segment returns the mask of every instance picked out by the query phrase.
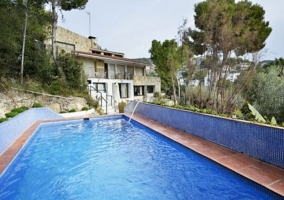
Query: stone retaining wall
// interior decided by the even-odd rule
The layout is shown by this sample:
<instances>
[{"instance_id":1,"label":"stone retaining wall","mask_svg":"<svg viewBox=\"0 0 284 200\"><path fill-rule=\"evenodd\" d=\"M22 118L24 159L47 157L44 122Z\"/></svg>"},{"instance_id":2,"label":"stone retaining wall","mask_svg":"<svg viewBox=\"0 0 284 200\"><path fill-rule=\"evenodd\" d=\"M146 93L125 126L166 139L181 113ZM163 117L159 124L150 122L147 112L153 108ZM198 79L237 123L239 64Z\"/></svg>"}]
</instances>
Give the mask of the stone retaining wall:
<instances>
[{"instance_id":1,"label":"stone retaining wall","mask_svg":"<svg viewBox=\"0 0 284 200\"><path fill-rule=\"evenodd\" d=\"M88 107L86 100L83 98L76 97L62 98L55 96L49 96L36 94L25 92L26 93L13 90L9 91L9 92L18 105L19 107L24 106L31 108L34 103L39 103L44 106L48 107L54 111L58 113L61 111L68 111L72 109L79 111L84 107ZM16 106L12 99L5 93L4 92L0 92L0 118L5 117L5 113L9 112L14 108L16 108Z\"/></svg>"}]
</instances>

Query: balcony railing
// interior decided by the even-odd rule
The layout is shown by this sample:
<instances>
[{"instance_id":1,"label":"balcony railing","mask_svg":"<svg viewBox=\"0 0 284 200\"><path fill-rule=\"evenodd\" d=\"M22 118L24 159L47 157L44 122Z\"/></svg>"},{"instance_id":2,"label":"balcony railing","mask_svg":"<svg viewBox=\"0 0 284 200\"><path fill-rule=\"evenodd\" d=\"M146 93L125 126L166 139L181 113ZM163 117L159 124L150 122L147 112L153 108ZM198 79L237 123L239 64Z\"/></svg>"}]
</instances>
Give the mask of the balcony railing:
<instances>
[{"instance_id":1,"label":"balcony railing","mask_svg":"<svg viewBox=\"0 0 284 200\"><path fill-rule=\"evenodd\" d=\"M133 73L131 72L128 72L124 73L119 73L115 74L115 79L120 79L133 80Z\"/></svg>"},{"instance_id":2,"label":"balcony railing","mask_svg":"<svg viewBox=\"0 0 284 200\"><path fill-rule=\"evenodd\" d=\"M95 72L95 77L98 78L106 78L106 73L104 72Z\"/></svg>"},{"instance_id":3,"label":"balcony railing","mask_svg":"<svg viewBox=\"0 0 284 200\"><path fill-rule=\"evenodd\" d=\"M110 72L107 77L107 73L105 72L89 72L88 77L91 78L101 78L116 79L120 79L133 80L134 74L133 76L133 72L119 73L114 74Z\"/></svg>"}]
</instances>

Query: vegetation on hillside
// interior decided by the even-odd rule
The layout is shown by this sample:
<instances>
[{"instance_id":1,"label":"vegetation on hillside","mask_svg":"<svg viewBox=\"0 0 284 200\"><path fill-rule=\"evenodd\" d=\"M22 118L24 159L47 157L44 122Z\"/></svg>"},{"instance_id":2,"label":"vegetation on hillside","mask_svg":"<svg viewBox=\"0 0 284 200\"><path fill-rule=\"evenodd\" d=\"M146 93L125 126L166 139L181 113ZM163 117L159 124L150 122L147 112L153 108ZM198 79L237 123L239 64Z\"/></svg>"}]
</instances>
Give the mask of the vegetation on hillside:
<instances>
[{"instance_id":1,"label":"vegetation on hillside","mask_svg":"<svg viewBox=\"0 0 284 200\"><path fill-rule=\"evenodd\" d=\"M183 40L193 51L197 55L206 55L206 68L210 76L208 80L210 83L207 88L208 92L208 101L206 107L213 109L220 113L227 113L233 111L235 102L239 99L241 90L249 84L250 78L253 74L256 66L256 62L251 62L245 74L241 76L242 80L239 81L232 87L224 77L231 73L234 67L237 63L232 58L236 56L253 56L265 46L265 41L273 30L269 27L269 23L264 20L265 11L260 5L255 5L248 1L240 1L236 3L235 1L220 0L212 1L207 0L195 5L195 15L194 17L196 29L189 29L184 32Z\"/></svg>"},{"instance_id":2,"label":"vegetation on hillside","mask_svg":"<svg viewBox=\"0 0 284 200\"><path fill-rule=\"evenodd\" d=\"M45 3L55 3L55 5L64 10L70 10L76 8L83 8L87 1L86 0L66 1L31 0L25 1L18 1L4 0L0 2L0 21L1 25L0 40L0 80L7 88L12 87L59 95L66 96L71 96L69 95L84 97L87 99L90 106L98 106L95 102L89 98L86 89L86 78L83 70L82 63L78 62L74 55L62 51L56 53L56 63L53 59L54 49L45 45L44 41L52 37L52 27L55 26L54 21L54 15L58 13L53 13L44 9ZM27 13L27 21L24 19ZM24 31L26 27L26 32Z\"/></svg>"},{"instance_id":3,"label":"vegetation on hillside","mask_svg":"<svg viewBox=\"0 0 284 200\"><path fill-rule=\"evenodd\" d=\"M157 73L161 76L163 92L172 99L179 105L190 106L202 110L212 110L217 113L231 116L233 113L239 113L244 116L249 116L250 111L243 109L248 102L256 108L265 118L270 119L274 116L281 124L284 120L282 111L284 107L282 87L284 83L283 75L284 63L282 58L276 60L263 68L260 66L261 51L265 46L265 42L272 30L269 26L269 22L264 20L265 10L258 4L253 4L249 1L206 0L195 5L194 9L195 13L194 20L196 29L186 28L187 20L185 20L178 30L178 37L175 41L177 45L176 49L187 47L188 52L184 62L175 64L175 70L179 71L185 81L185 85L181 86L181 91L180 98L175 98L177 86L179 85L178 74L175 83L171 78L172 71L168 62L170 57L175 57L175 53L170 52L171 46L169 41L175 42L172 40L166 40L163 42L153 40L152 45L150 50L151 58L156 66ZM235 73L239 73L237 80L231 81L225 78ZM197 84L189 85L193 81L197 81ZM193 54L200 57L192 57ZM180 57L186 55L181 53Z\"/></svg>"},{"instance_id":4,"label":"vegetation on hillside","mask_svg":"<svg viewBox=\"0 0 284 200\"><path fill-rule=\"evenodd\" d=\"M260 62L261 50L265 47L265 42L272 30L269 26L269 22L264 19L265 11L259 4L253 4L249 1L219 0L206 0L195 5L194 9L195 13L194 20L196 29L188 28L186 19L178 29L176 40L153 41L150 50L151 60L156 67L156 71L161 78L162 88L167 97L171 97L175 104L195 107L202 110L206 109L221 114L231 115L235 113L242 113L244 118L249 117L246 106L250 103L266 118L270 119L274 116L279 123L284 121L283 87L284 83L284 59L280 58L261 67ZM53 0L36 0L22 1L0 0L0 21L1 25L0 38L0 82L7 87L14 87L65 96L80 96L86 98L90 107L98 106L87 94L86 78L83 72L82 64L78 62L73 55L65 52L56 52L56 48L45 46L44 41L49 38L57 39L54 37L57 24L58 15L56 8L64 10L81 9L86 5L87 0L63 1ZM238 78L234 83L223 77L235 72L240 72ZM185 80L185 85L178 84L181 78L177 75L179 71ZM47 3L51 3L52 11L46 11L43 5ZM187 85L192 81L198 81L197 86ZM142 59L143 63L149 59ZM23 83L20 79L23 74ZM205 81L209 82L204 86Z\"/></svg>"}]
</instances>

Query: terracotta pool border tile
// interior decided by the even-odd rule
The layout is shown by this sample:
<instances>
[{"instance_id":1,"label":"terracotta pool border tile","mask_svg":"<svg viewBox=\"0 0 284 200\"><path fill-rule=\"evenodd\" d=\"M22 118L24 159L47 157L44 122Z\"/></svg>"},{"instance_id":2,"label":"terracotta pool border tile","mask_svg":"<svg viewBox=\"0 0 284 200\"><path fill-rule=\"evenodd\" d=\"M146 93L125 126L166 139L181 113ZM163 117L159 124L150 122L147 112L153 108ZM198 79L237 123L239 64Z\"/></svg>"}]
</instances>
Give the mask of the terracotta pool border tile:
<instances>
[{"instance_id":1,"label":"terracotta pool border tile","mask_svg":"<svg viewBox=\"0 0 284 200\"><path fill-rule=\"evenodd\" d=\"M177 130L155 121L151 119L148 119L143 116L134 113L133 118L134 120L146 126L151 129L156 131L165 136L170 138L175 141L176 141L194 151L210 159L231 170L259 184L280 195L284 197L284 169L280 168L250 157L246 155L233 151L225 147L216 144L196 136ZM185 137L191 142L178 141L176 136L172 136L172 134L180 134L182 135L187 134L191 136ZM236 167L234 163L229 163L228 161L229 159L239 161L243 163L242 167ZM169 132L169 130L175 130L171 135ZM215 152L219 150L219 157ZM130 114L125 113L126 116L130 117ZM207 149L211 146L213 149L211 150ZM158 126L162 127L164 128L155 128ZM163 130L167 130L164 135ZM205 147L203 151L202 146ZM147 124L147 120L149 121Z\"/></svg>"},{"instance_id":2,"label":"terracotta pool border tile","mask_svg":"<svg viewBox=\"0 0 284 200\"><path fill-rule=\"evenodd\" d=\"M143 125L175 141L200 154L239 174L275 192L284 197L284 169L268 164L245 155L237 152L190 134L181 131L160 123L151 119L146 118L135 113L132 118L133 119ZM49 120L41 120L36 122L29 127L0 157L0 174L2 173L30 137L39 126L41 123L50 122L68 121L73 120L84 119L84 117L78 117L74 118ZM100 118L103 116L86 116L89 118ZM130 113L124 113L125 116L130 117ZM117 114L116 116L121 116L121 114Z\"/></svg>"}]
</instances>

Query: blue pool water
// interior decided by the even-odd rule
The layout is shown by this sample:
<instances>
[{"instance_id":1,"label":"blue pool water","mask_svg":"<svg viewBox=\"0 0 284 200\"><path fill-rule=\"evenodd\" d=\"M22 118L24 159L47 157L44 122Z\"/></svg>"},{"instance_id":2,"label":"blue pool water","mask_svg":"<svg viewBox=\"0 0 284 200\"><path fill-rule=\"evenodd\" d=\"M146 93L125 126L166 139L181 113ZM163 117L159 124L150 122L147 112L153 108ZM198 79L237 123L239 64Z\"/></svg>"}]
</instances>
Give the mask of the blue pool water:
<instances>
[{"instance_id":1,"label":"blue pool water","mask_svg":"<svg viewBox=\"0 0 284 200\"><path fill-rule=\"evenodd\" d=\"M108 200L117 199L121 200L136 199L158 200L177 199L185 200L190 199L258 199L282 199L278 195L240 176L188 149L133 121L130 123L122 117L110 117L112 118L94 119L87 121L79 121L45 124L41 126L2 175L0 179L0 199L22 199L26 200L37 199L89 199Z\"/></svg>"}]
</instances>

